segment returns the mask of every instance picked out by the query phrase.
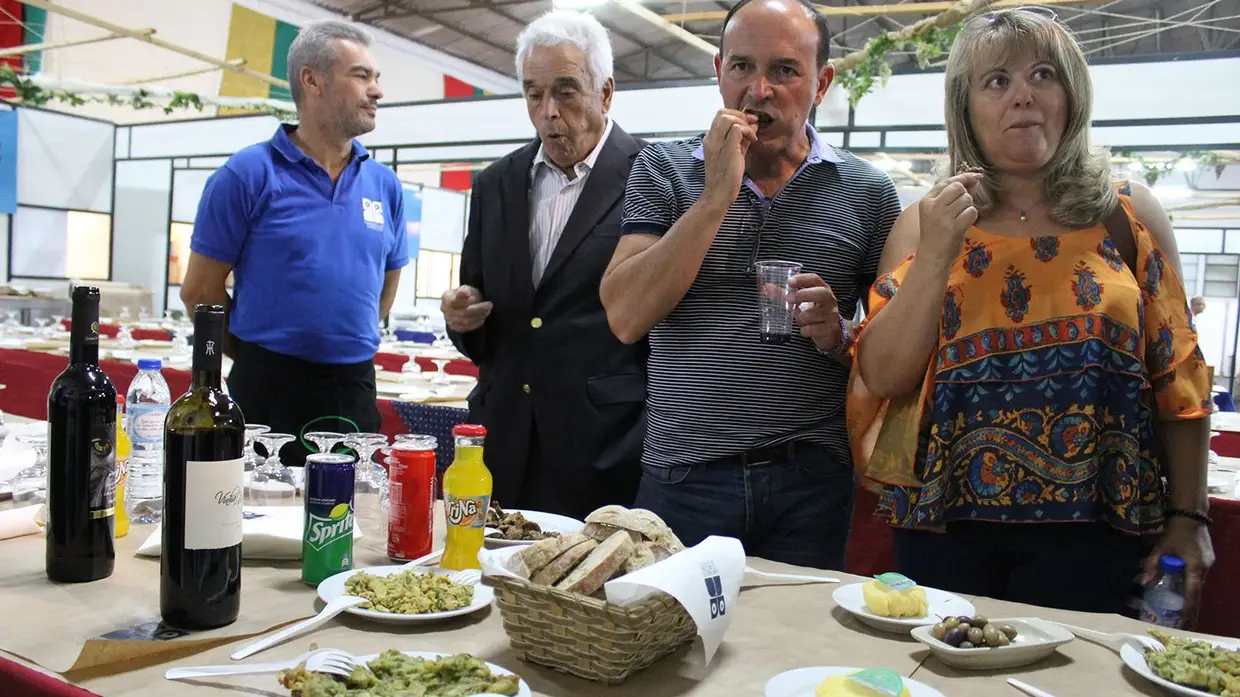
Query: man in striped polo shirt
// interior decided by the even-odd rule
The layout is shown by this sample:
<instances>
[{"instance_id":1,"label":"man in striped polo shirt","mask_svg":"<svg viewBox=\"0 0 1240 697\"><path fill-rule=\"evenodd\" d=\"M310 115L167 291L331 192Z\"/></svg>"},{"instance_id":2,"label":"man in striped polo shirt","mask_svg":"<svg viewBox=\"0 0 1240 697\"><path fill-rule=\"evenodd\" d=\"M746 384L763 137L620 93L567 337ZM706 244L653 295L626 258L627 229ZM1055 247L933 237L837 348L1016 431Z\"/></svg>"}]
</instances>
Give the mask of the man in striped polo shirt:
<instances>
[{"instance_id":1,"label":"man in striped polo shirt","mask_svg":"<svg viewBox=\"0 0 1240 697\"><path fill-rule=\"evenodd\" d=\"M885 240L901 209L893 182L873 166L820 140L808 120L835 75L828 59L829 33L824 17L804 0L741 0L726 18L715 63L723 105L704 137L650 145L635 160L626 189L622 237L602 282L601 295L611 328L622 341L634 342L649 334L647 430L638 505L662 515L687 545L713 534L739 537L750 555L819 568L843 568L855 487L844 410L851 333L849 323L875 274ZM804 271L793 278L799 330L786 344L761 344L755 261L799 261Z\"/></svg>"}]
</instances>

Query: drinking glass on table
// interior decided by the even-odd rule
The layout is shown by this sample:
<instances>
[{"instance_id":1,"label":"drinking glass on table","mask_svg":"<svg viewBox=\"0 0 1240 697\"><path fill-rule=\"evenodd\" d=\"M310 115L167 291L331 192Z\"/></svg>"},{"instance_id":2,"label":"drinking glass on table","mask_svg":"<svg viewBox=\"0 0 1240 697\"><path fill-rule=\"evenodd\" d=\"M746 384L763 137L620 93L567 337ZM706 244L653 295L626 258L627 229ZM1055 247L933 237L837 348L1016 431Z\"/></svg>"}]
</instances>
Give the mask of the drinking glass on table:
<instances>
[{"instance_id":1,"label":"drinking glass on table","mask_svg":"<svg viewBox=\"0 0 1240 697\"><path fill-rule=\"evenodd\" d=\"M386 473L381 467L374 464L373 458L376 451L387 446L388 440L385 435L377 433L353 433L346 436L344 443L358 455L355 478L355 493L378 493L386 484Z\"/></svg>"},{"instance_id":2,"label":"drinking glass on table","mask_svg":"<svg viewBox=\"0 0 1240 697\"><path fill-rule=\"evenodd\" d=\"M437 372L430 382L437 384L448 384L449 382L448 374L446 372L446 365L451 362L451 359L435 357L431 359L437 368Z\"/></svg>"},{"instance_id":3,"label":"drinking glass on table","mask_svg":"<svg viewBox=\"0 0 1240 697\"><path fill-rule=\"evenodd\" d=\"M291 467L285 466L279 458L280 449L286 444L297 439L292 434L267 432L256 436L257 442L263 445L268 454L265 460L253 470L250 485L248 502L255 505L276 504L284 503L296 498L298 494L296 478Z\"/></svg>"},{"instance_id":4,"label":"drinking glass on table","mask_svg":"<svg viewBox=\"0 0 1240 697\"><path fill-rule=\"evenodd\" d=\"M257 454L253 446L256 436L270 432L270 427L262 424L247 424L245 428L245 437L243 450L244 460L244 465L247 472L252 471L257 467L259 463Z\"/></svg>"},{"instance_id":5,"label":"drinking glass on table","mask_svg":"<svg viewBox=\"0 0 1240 697\"><path fill-rule=\"evenodd\" d=\"M317 431L306 433L303 438L315 444L318 449L319 453L329 453L338 445L346 440L346 435L338 432Z\"/></svg>"},{"instance_id":6,"label":"drinking glass on table","mask_svg":"<svg viewBox=\"0 0 1240 697\"><path fill-rule=\"evenodd\" d=\"M27 445L35 451L35 460L34 464L19 471L13 480L12 500L15 507L43 504L47 501L48 453L47 433L43 432L37 433L24 433L16 436L17 442Z\"/></svg>"},{"instance_id":7,"label":"drinking glass on table","mask_svg":"<svg viewBox=\"0 0 1240 697\"><path fill-rule=\"evenodd\" d=\"M774 344L786 344L791 340L793 327L794 292L789 283L790 279L801 271L802 265L796 262L778 261L760 261L755 264L759 307L760 339L761 343Z\"/></svg>"}]
</instances>

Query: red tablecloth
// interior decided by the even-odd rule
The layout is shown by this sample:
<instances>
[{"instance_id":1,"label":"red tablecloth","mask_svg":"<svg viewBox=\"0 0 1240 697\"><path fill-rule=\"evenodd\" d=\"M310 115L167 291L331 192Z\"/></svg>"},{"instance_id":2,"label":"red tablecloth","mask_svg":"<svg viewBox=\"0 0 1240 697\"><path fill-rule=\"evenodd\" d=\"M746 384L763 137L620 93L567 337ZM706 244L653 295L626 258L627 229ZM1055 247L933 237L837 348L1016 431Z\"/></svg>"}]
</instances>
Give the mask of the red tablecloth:
<instances>
[{"instance_id":1,"label":"red tablecloth","mask_svg":"<svg viewBox=\"0 0 1240 697\"><path fill-rule=\"evenodd\" d=\"M8 388L0 391L0 410L33 419L46 419L46 397L52 381L65 368L67 360L64 356L25 350L0 349L0 382ZM137 366L128 362L105 360L100 364L120 392L125 392L137 372ZM390 437L406 431L403 423L388 400L378 400L381 419L381 431ZM190 383L190 371L164 368L162 372L174 397L187 391Z\"/></svg>"},{"instance_id":2,"label":"red tablecloth","mask_svg":"<svg viewBox=\"0 0 1240 697\"><path fill-rule=\"evenodd\" d=\"M409 356L401 354L378 353L375 358L376 369L386 371L399 372L408 361ZM478 377L478 369L471 361L463 359L450 360L444 367L446 374ZM416 357L419 367L425 372L435 372L439 369L430 358L420 356Z\"/></svg>"}]
</instances>

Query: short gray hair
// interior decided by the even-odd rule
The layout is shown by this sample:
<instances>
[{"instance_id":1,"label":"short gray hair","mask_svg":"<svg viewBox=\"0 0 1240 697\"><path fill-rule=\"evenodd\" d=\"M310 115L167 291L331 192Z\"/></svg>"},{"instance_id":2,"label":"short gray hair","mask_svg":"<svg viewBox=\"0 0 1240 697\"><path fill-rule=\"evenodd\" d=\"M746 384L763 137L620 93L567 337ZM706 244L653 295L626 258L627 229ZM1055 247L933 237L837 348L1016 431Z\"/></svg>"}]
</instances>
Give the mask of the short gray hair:
<instances>
[{"instance_id":1,"label":"short gray hair","mask_svg":"<svg viewBox=\"0 0 1240 697\"><path fill-rule=\"evenodd\" d=\"M374 43L371 35L357 24L339 20L330 19L311 22L302 27L289 48L287 56L287 78L292 99L295 104L300 104L301 98L300 74L304 68L309 67L321 73L329 73L338 55L336 40L350 40L369 47Z\"/></svg>"},{"instance_id":2,"label":"short gray hair","mask_svg":"<svg viewBox=\"0 0 1240 697\"><path fill-rule=\"evenodd\" d=\"M601 88L607 80L613 77L613 57L611 43L605 28L593 15L569 10L555 10L543 15L527 26L518 37L515 64L518 80L523 82L523 64L534 46L552 47L567 44L574 45L584 53L587 59L587 70L595 82L594 88Z\"/></svg>"}]
</instances>

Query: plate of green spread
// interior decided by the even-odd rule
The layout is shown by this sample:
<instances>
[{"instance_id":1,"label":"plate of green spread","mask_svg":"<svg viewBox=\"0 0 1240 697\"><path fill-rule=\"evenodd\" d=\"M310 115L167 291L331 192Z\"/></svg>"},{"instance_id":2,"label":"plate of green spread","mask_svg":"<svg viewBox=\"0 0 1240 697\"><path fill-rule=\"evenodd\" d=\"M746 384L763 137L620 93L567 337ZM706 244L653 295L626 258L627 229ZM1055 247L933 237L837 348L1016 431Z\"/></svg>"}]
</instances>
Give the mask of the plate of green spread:
<instances>
[{"instance_id":1,"label":"plate of green spread","mask_svg":"<svg viewBox=\"0 0 1240 697\"><path fill-rule=\"evenodd\" d=\"M279 681L295 697L402 697L406 695L420 695L424 697L465 697L486 693L520 697L533 697L528 684L510 671L468 654L448 654L444 653L388 650L380 654L357 657L367 667L357 667L348 678L322 673L312 673L305 670L304 665L279 673Z\"/></svg>"}]
</instances>

